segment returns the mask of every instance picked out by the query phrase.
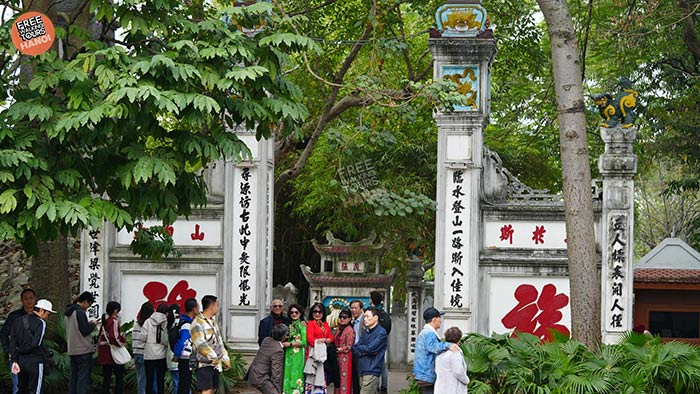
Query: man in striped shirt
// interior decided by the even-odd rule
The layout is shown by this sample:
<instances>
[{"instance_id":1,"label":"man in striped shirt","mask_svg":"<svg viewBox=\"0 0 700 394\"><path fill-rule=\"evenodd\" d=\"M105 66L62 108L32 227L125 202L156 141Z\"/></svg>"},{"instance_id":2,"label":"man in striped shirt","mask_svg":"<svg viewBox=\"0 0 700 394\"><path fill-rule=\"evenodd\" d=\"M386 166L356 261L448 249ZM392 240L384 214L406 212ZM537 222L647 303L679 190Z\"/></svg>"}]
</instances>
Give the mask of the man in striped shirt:
<instances>
[{"instance_id":1,"label":"man in striped shirt","mask_svg":"<svg viewBox=\"0 0 700 394\"><path fill-rule=\"evenodd\" d=\"M213 394L217 389L219 385L219 376L222 371L230 368L230 360L223 343L223 339L215 319L218 312L218 301L216 297L212 295L207 295L203 297L201 302L202 312L196 316L191 324L190 331L192 346L192 353L190 357L195 357L198 362L196 371L197 381L197 385L202 394Z\"/></svg>"}]
</instances>

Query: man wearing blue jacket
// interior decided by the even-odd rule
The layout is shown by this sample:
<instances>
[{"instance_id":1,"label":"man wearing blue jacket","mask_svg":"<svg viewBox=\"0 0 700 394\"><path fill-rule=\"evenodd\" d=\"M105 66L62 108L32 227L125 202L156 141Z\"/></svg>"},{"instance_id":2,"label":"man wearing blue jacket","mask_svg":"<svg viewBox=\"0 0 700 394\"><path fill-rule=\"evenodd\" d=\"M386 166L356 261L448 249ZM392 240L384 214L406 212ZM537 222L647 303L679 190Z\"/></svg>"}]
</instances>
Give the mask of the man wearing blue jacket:
<instances>
[{"instance_id":1,"label":"man wearing blue jacket","mask_svg":"<svg viewBox=\"0 0 700 394\"><path fill-rule=\"evenodd\" d=\"M380 312L377 308L371 307L364 314L365 332L361 335L360 339L353 347L353 355L358 358L358 366L360 378L360 394L376 394L384 365L385 352L387 348L387 332L379 323L379 318Z\"/></svg>"},{"instance_id":2,"label":"man wearing blue jacket","mask_svg":"<svg viewBox=\"0 0 700 394\"><path fill-rule=\"evenodd\" d=\"M178 371L179 381L177 394L190 394L191 390L192 376L189 364L192 348L190 329L192 321L199 313L199 309L198 304L195 298L190 298L185 301L185 313L182 315L178 324L180 325L178 340L173 349L173 361L177 361L178 365Z\"/></svg>"},{"instance_id":3,"label":"man wearing blue jacket","mask_svg":"<svg viewBox=\"0 0 700 394\"><path fill-rule=\"evenodd\" d=\"M416 381L421 388L423 394L432 394L436 380L435 365L435 358L441 353L448 350L459 352L458 344L452 343L441 342L439 335L437 330L441 327L442 317L443 314L434 307L428 307L423 314L423 318L426 323L419 335L416 341L413 371Z\"/></svg>"}]
</instances>

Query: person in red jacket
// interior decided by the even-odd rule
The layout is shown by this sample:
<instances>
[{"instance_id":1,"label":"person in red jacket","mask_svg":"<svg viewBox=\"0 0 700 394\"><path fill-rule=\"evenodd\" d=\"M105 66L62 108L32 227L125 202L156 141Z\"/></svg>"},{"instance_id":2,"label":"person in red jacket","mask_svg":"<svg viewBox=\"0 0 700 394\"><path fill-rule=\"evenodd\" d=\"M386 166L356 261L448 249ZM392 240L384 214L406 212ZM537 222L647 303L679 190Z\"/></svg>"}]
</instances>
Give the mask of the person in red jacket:
<instances>
[{"instance_id":1,"label":"person in red jacket","mask_svg":"<svg viewBox=\"0 0 700 394\"><path fill-rule=\"evenodd\" d=\"M308 349L306 353L307 357L314 352L315 345L322 343L324 347L334 342L334 337L329 325L326 321L326 310L322 303L314 303L309 310L309 321L306 327L306 332ZM326 394L326 382L324 378L322 385L318 380L315 384L307 380L305 390L306 394L314 394L321 393Z\"/></svg>"},{"instance_id":2,"label":"person in red jacket","mask_svg":"<svg viewBox=\"0 0 700 394\"><path fill-rule=\"evenodd\" d=\"M317 339L327 344L333 343L334 337L329 325L326 321L326 310L322 303L316 303L310 308L309 317L309 323L307 323L307 342L309 347L314 347Z\"/></svg>"},{"instance_id":3,"label":"person in red jacket","mask_svg":"<svg viewBox=\"0 0 700 394\"><path fill-rule=\"evenodd\" d=\"M124 336L120 331L120 327L119 314L121 310L120 304L115 301L110 301L106 307L106 313L102 317L102 325L100 329L100 333L98 345L98 357L97 364L102 366L103 376L102 394L109 394L110 392L112 374L115 374L115 394L122 394L123 390L123 383L125 372L125 367L114 362L111 353L110 345L121 346L126 346L126 340Z\"/></svg>"}]
</instances>

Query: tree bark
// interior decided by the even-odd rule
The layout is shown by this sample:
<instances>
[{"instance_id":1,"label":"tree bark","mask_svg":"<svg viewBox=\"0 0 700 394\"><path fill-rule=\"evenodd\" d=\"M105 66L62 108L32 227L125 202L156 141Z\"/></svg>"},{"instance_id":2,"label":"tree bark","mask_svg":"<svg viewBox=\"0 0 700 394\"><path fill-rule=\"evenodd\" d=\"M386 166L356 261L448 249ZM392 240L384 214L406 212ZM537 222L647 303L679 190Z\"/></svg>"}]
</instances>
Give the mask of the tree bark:
<instances>
[{"instance_id":1,"label":"tree bark","mask_svg":"<svg viewBox=\"0 0 700 394\"><path fill-rule=\"evenodd\" d=\"M39 299L44 298L52 302L55 310L69 303L71 299L69 278L68 257L69 259L67 240L65 236L59 233L56 239L52 241L38 242L38 254L32 258L32 277L30 283L35 290Z\"/></svg>"},{"instance_id":2,"label":"tree bark","mask_svg":"<svg viewBox=\"0 0 700 394\"><path fill-rule=\"evenodd\" d=\"M567 236L568 261L570 284L570 301L572 317L572 338L592 347L600 343L601 338L600 323L600 280L597 267L591 187L591 177L586 133L585 108L577 41L571 16L565 0L537 0L546 21L551 40L552 58L560 135L560 143Z\"/></svg>"}]
</instances>

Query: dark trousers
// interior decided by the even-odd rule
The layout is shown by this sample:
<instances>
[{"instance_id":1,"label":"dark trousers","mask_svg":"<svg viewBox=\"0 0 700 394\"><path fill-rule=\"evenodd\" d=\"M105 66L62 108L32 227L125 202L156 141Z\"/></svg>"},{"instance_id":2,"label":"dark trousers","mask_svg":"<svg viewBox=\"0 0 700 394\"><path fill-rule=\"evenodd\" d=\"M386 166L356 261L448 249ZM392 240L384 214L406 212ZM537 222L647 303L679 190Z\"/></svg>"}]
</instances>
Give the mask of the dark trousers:
<instances>
[{"instance_id":1,"label":"dark trousers","mask_svg":"<svg viewBox=\"0 0 700 394\"><path fill-rule=\"evenodd\" d=\"M123 382L125 373L125 369L124 365L111 364L102 366L103 372L103 377L102 394L109 394L110 392L112 374L116 375L115 376L115 394L123 394Z\"/></svg>"},{"instance_id":2,"label":"dark trousers","mask_svg":"<svg viewBox=\"0 0 700 394\"><path fill-rule=\"evenodd\" d=\"M179 381L178 390L177 394L190 394L191 390L192 380L192 374L189 367L189 359L178 359L178 367Z\"/></svg>"},{"instance_id":3,"label":"dark trousers","mask_svg":"<svg viewBox=\"0 0 700 394\"><path fill-rule=\"evenodd\" d=\"M146 384L146 393L149 394L154 392L154 376L156 381L157 387L157 394L165 394L164 383L165 373L167 369L166 359L158 359L156 360L145 360Z\"/></svg>"},{"instance_id":4,"label":"dark trousers","mask_svg":"<svg viewBox=\"0 0 700 394\"><path fill-rule=\"evenodd\" d=\"M352 386L353 394L359 394L361 389L360 384L359 372L358 363L358 358L353 355L352 360Z\"/></svg>"},{"instance_id":5,"label":"dark trousers","mask_svg":"<svg viewBox=\"0 0 700 394\"><path fill-rule=\"evenodd\" d=\"M87 353L89 354L77 355L70 355L70 373L68 391L69 394L86 394L91 392L91 373L93 362L93 353Z\"/></svg>"},{"instance_id":6,"label":"dark trousers","mask_svg":"<svg viewBox=\"0 0 700 394\"><path fill-rule=\"evenodd\" d=\"M35 357L21 357L18 362L20 369L18 376L18 394L37 394L41 393L41 389L44 377L44 362L43 358Z\"/></svg>"}]
</instances>

